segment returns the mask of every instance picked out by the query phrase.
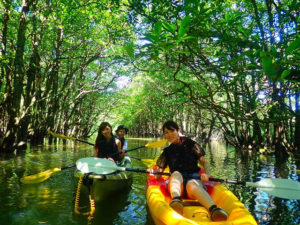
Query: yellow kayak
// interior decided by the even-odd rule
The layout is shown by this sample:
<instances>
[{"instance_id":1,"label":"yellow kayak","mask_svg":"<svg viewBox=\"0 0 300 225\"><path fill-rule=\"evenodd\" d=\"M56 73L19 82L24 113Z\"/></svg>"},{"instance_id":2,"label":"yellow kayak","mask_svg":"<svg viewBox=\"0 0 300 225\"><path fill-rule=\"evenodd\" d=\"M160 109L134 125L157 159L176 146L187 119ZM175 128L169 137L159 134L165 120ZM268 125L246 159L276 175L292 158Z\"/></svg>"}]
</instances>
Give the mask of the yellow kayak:
<instances>
[{"instance_id":1,"label":"yellow kayak","mask_svg":"<svg viewBox=\"0 0 300 225\"><path fill-rule=\"evenodd\" d=\"M156 225L175 225L198 224L205 225L209 224L218 225L257 225L257 223L244 205L244 204L240 202L236 196L224 186L217 182L210 181L205 183L208 192L218 207L223 208L229 215L227 221L217 222L211 221L209 211L194 200L184 199L184 205L183 215L176 213L169 205L171 198L167 190L166 182L167 178L162 178L156 179L152 176L148 176L147 183L147 202L152 217Z\"/></svg>"}]
</instances>

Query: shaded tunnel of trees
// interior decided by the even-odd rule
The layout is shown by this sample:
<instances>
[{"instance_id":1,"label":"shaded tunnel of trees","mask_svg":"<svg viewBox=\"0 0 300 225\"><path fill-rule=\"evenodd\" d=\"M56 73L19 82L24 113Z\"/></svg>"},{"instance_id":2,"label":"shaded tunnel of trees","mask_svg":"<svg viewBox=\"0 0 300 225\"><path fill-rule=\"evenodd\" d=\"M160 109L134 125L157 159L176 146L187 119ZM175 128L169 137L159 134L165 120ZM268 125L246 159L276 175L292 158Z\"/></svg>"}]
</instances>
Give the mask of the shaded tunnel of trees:
<instances>
[{"instance_id":1,"label":"shaded tunnel of trees","mask_svg":"<svg viewBox=\"0 0 300 225\"><path fill-rule=\"evenodd\" d=\"M300 151L300 72L299 1L248 0L238 1L210 1L189 0L181 1L107 0L99 1L83 0L71 1L3 0L0 4L0 47L0 152L11 153L18 149L25 149L28 142L42 144L44 137L49 137L48 130L62 134L85 138L95 133L100 122L106 120L116 125L123 123L129 127L131 136L159 136L162 123L170 119L176 120L186 134L197 137L205 143L213 139L222 139L239 149L256 149L263 148L272 149L279 153L295 153Z\"/></svg>"}]
</instances>

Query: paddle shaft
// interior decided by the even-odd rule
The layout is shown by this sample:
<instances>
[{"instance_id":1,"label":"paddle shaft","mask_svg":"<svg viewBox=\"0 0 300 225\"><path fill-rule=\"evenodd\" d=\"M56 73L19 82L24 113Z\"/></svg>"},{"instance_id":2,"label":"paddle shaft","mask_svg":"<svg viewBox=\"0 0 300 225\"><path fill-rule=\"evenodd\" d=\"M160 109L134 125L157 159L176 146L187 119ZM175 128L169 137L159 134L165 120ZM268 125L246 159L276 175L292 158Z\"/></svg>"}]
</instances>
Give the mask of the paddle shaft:
<instances>
[{"instance_id":1,"label":"paddle shaft","mask_svg":"<svg viewBox=\"0 0 300 225\"><path fill-rule=\"evenodd\" d=\"M139 149L143 148L146 146L144 145L145 146L140 146L132 149L126 150L125 149L125 153ZM79 142L85 143L90 145L93 146L94 146L94 144L86 141L82 140L76 138L75 140ZM122 153L123 152L118 152L113 154L112 154L107 157L111 157ZM140 158L132 157L131 155L131 158L139 160L141 160ZM73 164L70 168L74 167L74 166Z\"/></svg>"},{"instance_id":2,"label":"paddle shaft","mask_svg":"<svg viewBox=\"0 0 300 225\"><path fill-rule=\"evenodd\" d=\"M77 165L75 164L71 165L65 167L62 167L61 170L63 170L75 167Z\"/></svg>"},{"instance_id":3,"label":"paddle shaft","mask_svg":"<svg viewBox=\"0 0 300 225\"><path fill-rule=\"evenodd\" d=\"M267 178L254 183L254 182L235 181L231 180L215 178L209 178L210 181L221 182L232 184L242 185L247 187L251 187L260 188L265 192L271 195L282 198L291 199L300 199L300 183L289 179ZM143 173L147 173L155 175L161 175L170 176L172 173L166 173L158 171L154 171L136 168L119 167L113 162L109 160L98 158L91 157L87 159L81 159L81 161L76 163L78 169L85 173L90 172L98 174L109 174L118 171L129 171ZM200 180L199 173L194 176L183 176L186 178L190 178ZM90 164L88 163L92 164L90 168L86 168L86 164Z\"/></svg>"},{"instance_id":4,"label":"paddle shaft","mask_svg":"<svg viewBox=\"0 0 300 225\"><path fill-rule=\"evenodd\" d=\"M62 167L61 170L63 170L75 167L77 165L75 164L67 166L66 167ZM131 158L139 160L142 160L140 158L134 157L131 156ZM137 170L138 170L138 169L137 168ZM141 171L142 171L142 170L141 169Z\"/></svg>"},{"instance_id":5,"label":"paddle shaft","mask_svg":"<svg viewBox=\"0 0 300 225\"><path fill-rule=\"evenodd\" d=\"M73 140L80 142L85 143L89 145L94 146L94 144L90 142L83 140L75 138L73 139L72 137L72 141ZM125 153L139 149L146 147L146 145L142 146L140 146L132 149L126 150L125 149ZM118 153L114 153L106 157L113 157L113 156L121 154L123 152L116 152ZM131 158L139 160L141 160L140 158L134 157L131 156ZM71 167L65 167L67 168L65 169L70 168L74 167L74 165L71 165ZM53 133L52 135L56 136L54 134L52 131L51 133Z\"/></svg>"},{"instance_id":6,"label":"paddle shaft","mask_svg":"<svg viewBox=\"0 0 300 225\"><path fill-rule=\"evenodd\" d=\"M300 190L295 187L291 187L291 188L284 186L285 187L269 186L264 186L257 183L241 181L239 181L224 179L210 177L209 180L210 181L232 184L241 185L249 187L264 188L270 188L287 190L294 191L298 191ZM122 170L135 172L146 173L156 175L160 175L171 176L171 173L168 173L156 171L151 172L147 170L137 169L129 168L119 167L121 171ZM183 177L190 178L198 179L201 177L197 176L185 176ZM283 197L283 194L281 194L272 193L273 195L284 198ZM295 197L295 199L298 199L300 197ZM267 192L268 192L268 190L264 190ZM289 198L292 199L294 198Z\"/></svg>"},{"instance_id":7,"label":"paddle shaft","mask_svg":"<svg viewBox=\"0 0 300 225\"><path fill-rule=\"evenodd\" d=\"M94 146L94 144L90 142L84 140L76 139L78 138L69 137L62 135L59 136L53 132L49 131L50 133L51 134L56 137L61 138L74 140L80 142L85 143L89 145ZM149 143L146 145L140 146L132 149L126 150L125 149L125 153L139 149L147 147L147 146ZM118 153L114 153L106 157L113 157L113 156L121 154L123 152L116 152ZM135 159L141 160L142 159L136 158ZM133 158L135 157L131 157Z\"/></svg>"},{"instance_id":8,"label":"paddle shaft","mask_svg":"<svg viewBox=\"0 0 300 225\"><path fill-rule=\"evenodd\" d=\"M75 140L79 142L85 143L90 145L93 146L94 146L94 144L86 141L82 140L76 138Z\"/></svg>"},{"instance_id":9,"label":"paddle shaft","mask_svg":"<svg viewBox=\"0 0 300 225\"><path fill-rule=\"evenodd\" d=\"M126 150L125 149L125 153L129 153L128 152L143 148L146 146L144 145L145 146L140 146L132 149ZM123 152L117 152L112 154L111 154L107 157L113 157L113 156L121 154Z\"/></svg>"},{"instance_id":10,"label":"paddle shaft","mask_svg":"<svg viewBox=\"0 0 300 225\"><path fill-rule=\"evenodd\" d=\"M172 174L168 173L155 171L151 172L147 170L140 169L130 168L122 167L118 167L122 169L119 170L123 170L133 172L145 173L149 174L151 173L157 175L164 175L169 176Z\"/></svg>"},{"instance_id":11,"label":"paddle shaft","mask_svg":"<svg viewBox=\"0 0 300 225\"><path fill-rule=\"evenodd\" d=\"M158 175L171 176L171 173L168 173L156 171L151 172L147 170L139 169L129 168L121 167L119 168L123 168L121 170L129 171L133 172L137 172L150 174L151 173L155 175ZM236 184L241 185L246 185L246 182L244 181L237 181L224 179L214 178L210 177L209 180L212 181L224 183ZM192 178L199 179L199 176L187 176L188 178Z\"/></svg>"},{"instance_id":12,"label":"paddle shaft","mask_svg":"<svg viewBox=\"0 0 300 225\"><path fill-rule=\"evenodd\" d=\"M246 186L246 182L244 181L237 181L224 179L214 178L210 177L209 180L212 181L224 183L235 184L242 185Z\"/></svg>"},{"instance_id":13,"label":"paddle shaft","mask_svg":"<svg viewBox=\"0 0 300 225\"><path fill-rule=\"evenodd\" d=\"M171 175L171 173L170 173L155 171L149 172L151 171L141 169L131 168L121 167L117 167L121 169L119 170L123 170L133 172L145 173L150 174L150 173L156 175L172 176ZM214 178L209 178L210 181L225 182L226 182L225 180ZM199 179L199 176L189 176L187 177L192 178ZM233 183L235 183L233 182L237 183L239 182L232 181L228 181Z\"/></svg>"},{"instance_id":14,"label":"paddle shaft","mask_svg":"<svg viewBox=\"0 0 300 225\"><path fill-rule=\"evenodd\" d=\"M125 153L139 149L146 147L145 144L144 146L140 146L132 149L126 150L125 149ZM90 145L93 146L94 146L94 144L86 141L82 140L76 138L75 140L79 142L85 143ZM109 157L110 157L123 153L121 152L116 152L118 153L114 153L108 156Z\"/></svg>"},{"instance_id":15,"label":"paddle shaft","mask_svg":"<svg viewBox=\"0 0 300 225\"><path fill-rule=\"evenodd\" d=\"M125 153L136 150L142 148L146 147L145 146L144 144L144 146L140 146L132 149L126 150L125 149ZM77 141L88 144L93 146L95 145L91 143L83 140L77 139L75 140ZM112 157L116 155L120 154L123 152L119 152L112 154L107 157ZM141 160L141 159L136 157L130 156L132 158L137 160Z\"/></svg>"},{"instance_id":16,"label":"paddle shaft","mask_svg":"<svg viewBox=\"0 0 300 225\"><path fill-rule=\"evenodd\" d=\"M147 170L131 168L123 167L116 167L117 170L123 170L132 172L145 173L149 174L150 173L155 174L153 175L158 175L171 176L171 173L162 172L156 171L151 172ZM236 181L214 178L209 178L210 181L222 182L234 184L240 184L244 185L247 183L245 182L240 181ZM63 170L75 167L77 165L75 164L71 165L65 167L62 167L61 170ZM189 176L187 177L192 178L199 179L199 176Z\"/></svg>"}]
</instances>

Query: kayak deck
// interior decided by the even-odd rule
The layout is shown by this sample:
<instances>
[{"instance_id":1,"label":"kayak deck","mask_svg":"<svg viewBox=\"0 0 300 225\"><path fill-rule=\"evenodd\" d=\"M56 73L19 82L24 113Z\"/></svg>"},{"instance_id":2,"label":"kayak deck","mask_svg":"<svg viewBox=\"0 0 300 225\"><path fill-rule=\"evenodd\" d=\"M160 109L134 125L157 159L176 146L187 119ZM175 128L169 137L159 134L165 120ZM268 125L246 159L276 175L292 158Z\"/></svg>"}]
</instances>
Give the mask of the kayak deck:
<instances>
[{"instance_id":1,"label":"kayak deck","mask_svg":"<svg viewBox=\"0 0 300 225\"><path fill-rule=\"evenodd\" d=\"M92 173L86 174L79 170L75 170L75 177L85 179L84 184L86 185L82 185L82 192L87 194L91 194L92 198L97 202L101 201L118 192L121 192L127 190L131 187L132 183L132 173L124 171L117 171L112 173L106 174L102 174ZM130 158L127 158L123 165L130 168L131 164Z\"/></svg>"},{"instance_id":2,"label":"kayak deck","mask_svg":"<svg viewBox=\"0 0 300 225\"><path fill-rule=\"evenodd\" d=\"M162 178L156 179L152 176L148 176L147 185L147 201L149 209L155 224L193 224L222 224L227 225L231 224L238 225L256 225L257 223L244 205L244 204L239 201L235 195L224 186L216 182L205 182L207 190L216 204L217 205L225 210L229 215L227 221L215 222L211 221L209 212L206 208L202 206L195 200L183 199L184 203L183 215L176 213L169 205L171 197L167 190L166 183L166 179Z\"/></svg>"}]
</instances>

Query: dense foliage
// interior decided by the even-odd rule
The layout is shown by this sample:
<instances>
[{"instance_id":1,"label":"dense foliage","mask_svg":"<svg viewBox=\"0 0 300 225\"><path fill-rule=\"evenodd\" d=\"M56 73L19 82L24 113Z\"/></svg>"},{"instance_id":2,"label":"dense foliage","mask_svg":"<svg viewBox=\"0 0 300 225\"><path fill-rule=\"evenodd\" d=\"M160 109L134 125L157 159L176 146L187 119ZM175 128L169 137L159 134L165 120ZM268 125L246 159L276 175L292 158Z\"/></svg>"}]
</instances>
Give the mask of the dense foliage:
<instances>
[{"instance_id":1,"label":"dense foliage","mask_svg":"<svg viewBox=\"0 0 300 225\"><path fill-rule=\"evenodd\" d=\"M16 148L23 148L29 138L34 142L41 142L47 133L47 129L80 136L88 136L96 120L105 116L100 111L109 106L111 91L108 90L114 85L114 81L119 77L120 63L127 57L123 57L123 45L129 39L133 39L133 33L131 27L126 18L126 9L120 5L118 1L37 1L33 0L17 1L6 0L0 3L1 17L1 93L0 99L1 127L1 140L0 147L1 151L11 152Z\"/></svg>"},{"instance_id":2,"label":"dense foliage","mask_svg":"<svg viewBox=\"0 0 300 225\"><path fill-rule=\"evenodd\" d=\"M47 128L63 134L86 137L93 133L101 121L107 120L116 125L123 123L129 127L132 135L160 136L160 127L165 120L172 119L176 120L187 134L199 137L204 141L221 137L238 148L244 149L265 147L274 149L278 152L291 152L300 149L300 134L299 59L300 39L298 22L300 3L292 0L276 1L267 0L263 1L247 0L239 1L206 1L192 0L178 1L142 0L116 1L109 0L97 1L38 1L34 0L16 1L5 0L0 3L1 50L0 109L1 120L0 141L0 151L11 152L16 148L24 146L29 138L32 141L41 141L47 134ZM131 81L126 87L120 87L120 81L127 77Z\"/></svg>"},{"instance_id":3,"label":"dense foliage","mask_svg":"<svg viewBox=\"0 0 300 225\"><path fill-rule=\"evenodd\" d=\"M239 1L198 1L194 0L178 1L132 1L132 20L137 23L141 23L137 18L142 17L145 25L141 30L146 42L131 56L134 64L152 71L155 67L156 72L148 73L152 80L156 79L154 88L165 96L161 100L164 110L171 110L177 115L183 109L183 113L178 117L185 126L192 127L192 132L210 138L212 129L221 130L226 140L235 146L243 149L265 147L275 149L279 152L294 151L299 147L299 109L299 50L300 46L299 31L299 3L295 1L255 1L251 0ZM175 106L180 103L180 107Z\"/></svg>"}]
</instances>

